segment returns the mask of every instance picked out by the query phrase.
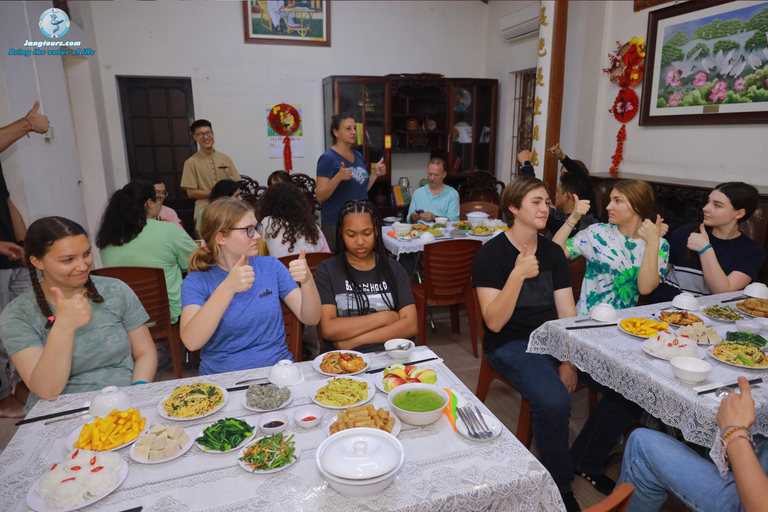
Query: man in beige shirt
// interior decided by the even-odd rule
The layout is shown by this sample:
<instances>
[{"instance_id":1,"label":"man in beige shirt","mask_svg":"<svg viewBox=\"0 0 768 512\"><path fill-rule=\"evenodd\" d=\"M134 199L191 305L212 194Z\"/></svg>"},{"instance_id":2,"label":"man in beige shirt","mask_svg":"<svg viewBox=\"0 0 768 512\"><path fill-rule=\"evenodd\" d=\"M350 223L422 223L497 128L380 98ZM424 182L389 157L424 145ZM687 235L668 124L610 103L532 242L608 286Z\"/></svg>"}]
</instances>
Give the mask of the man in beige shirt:
<instances>
[{"instance_id":1,"label":"man in beige shirt","mask_svg":"<svg viewBox=\"0 0 768 512\"><path fill-rule=\"evenodd\" d=\"M240 176L234 164L229 156L214 149L214 135L211 123L203 118L194 122L190 128L193 137L199 146L199 151L186 160L184 164L181 186L190 198L196 199L193 218L197 219L200 210L207 205L211 190L216 183L222 179L241 180Z\"/></svg>"}]
</instances>

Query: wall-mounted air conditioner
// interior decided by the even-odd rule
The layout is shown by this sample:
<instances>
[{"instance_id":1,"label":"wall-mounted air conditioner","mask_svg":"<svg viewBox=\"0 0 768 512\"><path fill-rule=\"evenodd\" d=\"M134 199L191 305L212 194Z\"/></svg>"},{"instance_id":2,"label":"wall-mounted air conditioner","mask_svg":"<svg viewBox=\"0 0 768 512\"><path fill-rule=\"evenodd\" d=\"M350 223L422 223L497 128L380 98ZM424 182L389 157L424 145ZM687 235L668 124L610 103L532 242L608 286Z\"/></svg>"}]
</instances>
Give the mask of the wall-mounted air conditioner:
<instances>
[{"instance_id":1,"label":"wall-mounted air conditioner","mask_svg":"<svg viewBox=\"0 0 768 512\"><path fill-rule=\"evenodd\" d=\"M540 2L534 2L529 6L501 18L500 23L501 36L506 42L510 42L538 33Z\"/></svg>"}]
</instances>

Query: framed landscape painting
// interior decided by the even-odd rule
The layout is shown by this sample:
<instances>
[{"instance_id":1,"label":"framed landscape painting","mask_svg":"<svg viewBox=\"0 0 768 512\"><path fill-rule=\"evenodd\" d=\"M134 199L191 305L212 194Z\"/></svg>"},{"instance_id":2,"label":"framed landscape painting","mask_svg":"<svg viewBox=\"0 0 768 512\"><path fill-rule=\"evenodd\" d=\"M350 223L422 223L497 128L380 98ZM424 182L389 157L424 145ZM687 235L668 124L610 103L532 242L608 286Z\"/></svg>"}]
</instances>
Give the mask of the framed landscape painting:
<instances>
[{"instance_id":1,"label":"framed landscape painting","mask_svg":"<svg viewBox=\"0 0 768 512\"><path fill-rule=\"evenodd\" d=\"M650 12L646 45L646 59L639 125L643 126L768 123L768 1L737 1L733 2L689 2Z\"/></svg>"},{"instance_id":2,"label":"framed landscape painting","mask_svg":"<svg viewBox=\"0 0 768 512\"><path fill-rule=\"evenodd\" d=\"M330 17L330 1L310 0L281 0L277 1L255 0L243 1L245 39L245 43L315 46L331 46Z\"/></svg>"}]
</instances>

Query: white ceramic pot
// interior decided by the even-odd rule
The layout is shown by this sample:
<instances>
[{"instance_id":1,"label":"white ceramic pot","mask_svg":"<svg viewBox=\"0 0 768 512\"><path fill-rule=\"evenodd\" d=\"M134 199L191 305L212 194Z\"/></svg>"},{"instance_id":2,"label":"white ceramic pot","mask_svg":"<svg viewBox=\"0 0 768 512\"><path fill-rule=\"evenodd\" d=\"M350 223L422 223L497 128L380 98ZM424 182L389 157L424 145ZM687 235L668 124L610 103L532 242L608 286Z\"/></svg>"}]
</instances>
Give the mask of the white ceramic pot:
<instances>
[{"instance_id":1,"label":"white ceramic pot","mask_svg":"<svg viewBox=\"0 0 768 512\"><path fill-rule=\"evenodd\" d=\"M95 417L103 418L116 409L120 411L125 411L131 408L132 404L131 400L127 393L115 386L110 386L102 389L91 401L89 408L89 413Z\"/></svg>"}]
</instances>

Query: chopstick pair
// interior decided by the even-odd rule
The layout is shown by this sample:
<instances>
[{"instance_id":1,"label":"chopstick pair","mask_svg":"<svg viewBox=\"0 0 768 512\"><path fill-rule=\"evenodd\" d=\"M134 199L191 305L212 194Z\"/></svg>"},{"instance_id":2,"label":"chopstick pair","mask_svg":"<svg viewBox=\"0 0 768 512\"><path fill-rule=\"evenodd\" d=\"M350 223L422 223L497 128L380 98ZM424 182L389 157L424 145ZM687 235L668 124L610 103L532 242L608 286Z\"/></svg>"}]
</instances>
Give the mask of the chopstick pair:
<instances>
[{"instance_id":1,"label":"chopstick pair","mask_svg":"<svg viewBox=\"0 0 768 512\"><path fill-rule=\"evenodd\" d=\"M616 326L618 324L616 323L608 323L606 324L594 324L582 326L571 326L564 328L567 330L578 330L582 329L599 328L612 326Z\"/></svg>"},{"instance_id":2,"label":"chopstick pair","mask_svg":"<svg viewBox=\"0 0 768 512\"><path fill-rule=\"evenodd\" d=\"M701 395L710 393L714 392L718 389L725 387L734 388L738 388L738 381L733 383L715 387L702 391L698 391L697 395ZM762 383L764 379L760 378L755 378L747 381L750 385Z\"/></svg>"},{"instance_id":3,"label":"chopstick pair","mask_svg":"<svg viewBox=\"0 0 768 512\"><path fill-rule=\"evenodd\" d=\"M45 415L28 418L23 419L16 423L15 422L15 426L18 426L35 422L64 416L80 412L89 411L89 406L78 408Z\"/></svg>"}]
</instances>

